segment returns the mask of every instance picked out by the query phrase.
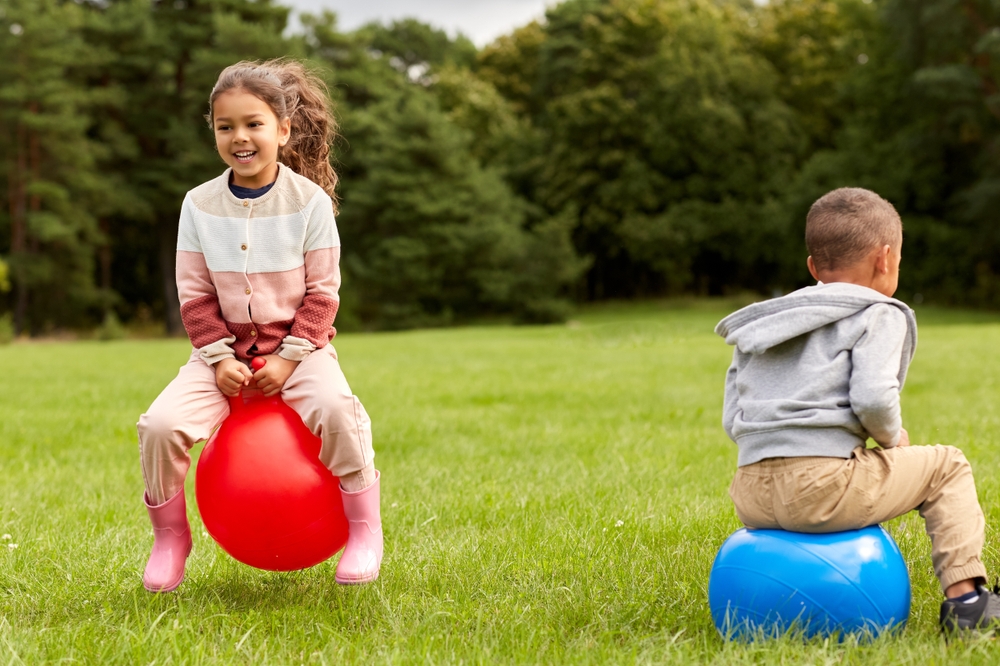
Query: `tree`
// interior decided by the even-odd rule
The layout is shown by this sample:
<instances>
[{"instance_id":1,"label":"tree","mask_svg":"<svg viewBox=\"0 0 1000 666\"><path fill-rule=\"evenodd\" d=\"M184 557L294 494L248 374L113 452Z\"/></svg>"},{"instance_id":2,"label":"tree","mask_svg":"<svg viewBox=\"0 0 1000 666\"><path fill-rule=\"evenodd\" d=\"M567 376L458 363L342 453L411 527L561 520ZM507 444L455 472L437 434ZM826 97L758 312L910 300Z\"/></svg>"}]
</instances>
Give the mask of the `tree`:
<instances>
[{"instance_id":1,"label":"tree","mask_svg":"<svg viewBox=\"0 0 1000 666\"><path fill-rule=\"evenodd\" d=\"M491 312L512 313L527 321L561 317L566 304L558 298L560 290L577 277L576 260L565 234L555 223L538 230L525 229L525 205L512 194L497 170L484 165L477 156L472 132L459 125L442 107L433 87L412 79L381 53L370 52L370 35L363 32L350 37L337 33L332 15L306 20L314 57L325 60L331 68L330 88L340 95L341 126L348 140L341 161L343 200L338 223L344 244L345 310L366 325L396 327L445 323Z\"/></svg>"},{"instance_id":2,"label":"tree","mask_svg":"<svg viewBox=\"0 0 1000 666\"><path fill-rule=\"evenodd\" d=\"M872 67L883 67L881 41L884 36L881 31L878 12L872 0L773 0L748 16L745 31L750 42L770 62L779 78L778 95L795 113L807 140L803 145L803 157L833 146L836 134L851 116L865 111L853 105L859 101L848 94L854 72L872 62Z\"/></svg>"},{"instance_id":3,"label":"tree","mask_svg":"<svg viewBox=\"0 0 1000 666\"><path fill-rule=\"evenodd\" d=\"M370 23L357 30L355 35L360 46L386 58L392 67L414 78L425 75L432 69L445 65L468 67L475 61L476 47L468 38L460 34L452 40L445 32L414 19L409 18L391 22L390 24Z\"/></svg>"},{"instance_id":4,"label":"tree","mask_svg":"<svg viewBox=\"0 0 1000 666\"><path fill-rule=\"evenodd\" d=\"M594 259L586 280L589 298L623 297L688 288L714 294L733 284L766 289L775 264L783 260L773 249L786 241L788 230L771 220L768 205L793 172L802 137L792 111L776 95L777 78L770 64L750 47L739 24L754 10L752 6L655 0L570 0L549 10L544 26L529 26L483 51L478 72L528 115L539 132L532 176L519 178L520 193L553 215L572 218L576 250Z\"/></svg>"},{"instance_id":5,"label":"tree","mask_svg":"<svg viewBox=\"0 0 1000 666\"><path fill-rule=\"evenodd\" d=\"M542 113L545 101L537 87L540 81L539 69L542 58L542 46L546 40L546 31L540 23L533 21L508 35L502 36L486 47L478 54L476 70L482 79L491 83L513 106L518 113L534 118Z\"/></svg>"},{"instance_id":6,"label":"tree","mask_svg":"<svg viewBox=\"0 0 1000 666\"><path fill-rule=\"evenodd\" d=\"M992 214L1000 202L1000 176L996 156L1000 127L996 93L1000 78L995 62L995 31L1000 15L991 2L935 0L915 3L892 0L878 7L837 2L869 12L857 25L865 26L865 58L839 81L839 105L846 110L829 148L812 153L787 191L785 206L788 217L803 219L809 204L824 192L843 185L865 186L887 198L901 213L904 223L904 263L900 281L901 298L920 296L943 302L1000 306L999 260L1000 238Z\"/></svg>"},{"instance_id":7,"label":"tree","mask_svg":"<svg viewBox=\"0 0 1000 666\"><path fill-rule=\"evenodd\" d=\"M931 265L911 287L954 301L1000 307L1000 235L994 217L1000 198L1000 165L997 158L1000 145L1000 6L985 0L931 0L914 5L894 0L886 4L884 18L902 72L906 73L912 113L901 126L903 135L919 141L897 152L909 157L913 176L904 206L921 222L918 236L926 253L923 262ZM935 280L943 272L952 278L943 283ZM932 242L946 240L944 247L932 247Z\"/></svg>"},{"instance_id":8,"label":"tree","mask_svg":"<svg viewBox=\"0 0 1000 666\"><path fill-rule=\"evenodd\" d=\"M13 318L16 332L70 324L101 298L93 282L93 249L102 239L90 206L106 188L101 175L93 172L101 149L87 132L93 98L79 73L92 57L80 35L86 12L78 5L47 0L13 0L5 4L0 19L0 145L2 176L6 182L0 226L4 229L14 295Z\"/></svg>"}]
</instances>

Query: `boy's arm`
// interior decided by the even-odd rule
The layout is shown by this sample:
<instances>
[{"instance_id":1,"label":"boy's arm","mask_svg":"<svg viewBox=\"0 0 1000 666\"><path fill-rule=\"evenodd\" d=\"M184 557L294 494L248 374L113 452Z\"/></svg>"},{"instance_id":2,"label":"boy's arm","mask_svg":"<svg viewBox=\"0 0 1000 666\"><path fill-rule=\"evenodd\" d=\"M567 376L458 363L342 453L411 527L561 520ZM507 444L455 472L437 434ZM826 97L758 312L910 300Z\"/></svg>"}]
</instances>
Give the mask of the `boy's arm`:
<instances>
[{"instance_id":1,"label":"boy's arm","mask_svg":"<svg viewBox=\"0 0 1000 666\"><path fill-rule=\"evenodd\" d=\"M906 317L898 308L887 304L879 304L870 307L866 330L852 350L852 369L850 381L849 398L852 409L871 438L884 448L894 447L900 442L902 427L898 378L907 326Z\"/></svg>"},{"instance_id":2,"label":"boy's arm","mask_svg":"<svg viewBox=\"0 0 1000 666\"><path fill-rule=\"evenodd\" d=\"M722 422L727 435L735 442L736 440L733 431L733 427L736 415L739 411L738 404L738 394L736 385L737 367L737 358L738 350L734 349L733 356L733 360L727 372L725 385L723 411L723 417Z\"/></svg>"}]
</instances>

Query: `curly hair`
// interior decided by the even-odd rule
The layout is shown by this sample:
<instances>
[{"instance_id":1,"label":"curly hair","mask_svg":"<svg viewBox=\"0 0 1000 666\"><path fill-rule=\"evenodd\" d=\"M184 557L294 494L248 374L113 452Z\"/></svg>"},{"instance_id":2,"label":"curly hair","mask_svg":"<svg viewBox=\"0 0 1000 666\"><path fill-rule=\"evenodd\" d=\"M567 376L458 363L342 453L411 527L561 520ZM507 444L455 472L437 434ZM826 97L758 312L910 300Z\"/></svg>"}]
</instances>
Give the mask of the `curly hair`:
<instances>
[{"instance_id":1,"label":"curly hair","mask_svg":"<svg viewBox=\"0 0 1000 666\"><path fill-rule=\"evenodd\" d=\"M209 97L209 112L205 117L211 127L214 119L214 104L220 95L229 91L245 91L267 103L279 120L291 119L291 133L288 142L279 149L278 159L281 163L320 186L332 198L335 212L339 204L336 189L338 177L330 162L331 148L338 137L338 126L333 114L326 86L321 79L298 62L284 59L275 59L262 62L243 61L227 67L221 73Z\"/></svg>"}]
</instances>

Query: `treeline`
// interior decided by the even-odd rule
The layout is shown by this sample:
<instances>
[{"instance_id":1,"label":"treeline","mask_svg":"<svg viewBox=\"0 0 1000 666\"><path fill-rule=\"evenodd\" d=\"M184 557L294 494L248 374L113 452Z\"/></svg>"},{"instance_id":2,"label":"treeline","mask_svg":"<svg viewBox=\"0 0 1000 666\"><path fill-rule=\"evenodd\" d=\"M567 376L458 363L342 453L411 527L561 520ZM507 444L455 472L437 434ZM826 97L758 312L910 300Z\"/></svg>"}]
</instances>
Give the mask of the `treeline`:
<instances>
[{"instance_id":1,"label":"treeline","mask_svg":"<svg viewBox=\"0 0 1000 666\"><path fill-rule=\"evenodd\" d=\"M559 320L573 301L672 294L787 291L804 284L802 224L807 207L820 194L838 185L870 186L898 206L907 228L900 296L984 307L1000 307L1000 232L993 219L1000 197L1000 7L988 0L777 0L761 6L747 0L569 0L549 10L544 22L528 24L482 49L413 20L343 32L332 14L302 17L302 34L285 35L290 10L269 0L0 0L0 314L15 331L37 334L99 325L112 334L120 322L164 322L170 332L181 332L172 272L178 213L184 192L223 170L203 117L217 72L237 60L288 56L308 60L327 82L343 129L336 162L342 178L343 305L337 326L376 328L435 325L495 314L526 322Z\"/></svg>"}]
</instances>

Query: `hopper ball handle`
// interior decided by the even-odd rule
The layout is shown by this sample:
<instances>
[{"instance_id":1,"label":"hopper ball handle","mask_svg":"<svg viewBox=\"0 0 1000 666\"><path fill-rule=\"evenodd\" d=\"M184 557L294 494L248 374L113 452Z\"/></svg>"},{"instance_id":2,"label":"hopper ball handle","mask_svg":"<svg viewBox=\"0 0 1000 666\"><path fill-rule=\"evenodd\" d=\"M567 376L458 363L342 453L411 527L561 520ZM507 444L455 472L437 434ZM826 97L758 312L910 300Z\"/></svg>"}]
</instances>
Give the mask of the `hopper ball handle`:
<instances>
[{"instance_id":1,"label":"hopper ball handle","mask_svg":"<svg viewBox=\"0 0 1000 666\"><path fill-rule=\"evenodd\" d=\"M241 393L237 395L229 397L230 407L231 414L243 409L244 404ZM251 361L251 367L256 372L266 366L266 359L262 357L254 357Z\"/></svg>"}]
</instances>

